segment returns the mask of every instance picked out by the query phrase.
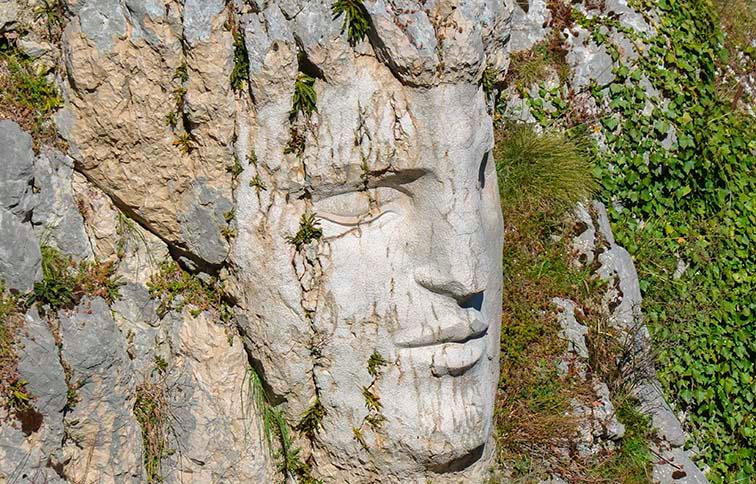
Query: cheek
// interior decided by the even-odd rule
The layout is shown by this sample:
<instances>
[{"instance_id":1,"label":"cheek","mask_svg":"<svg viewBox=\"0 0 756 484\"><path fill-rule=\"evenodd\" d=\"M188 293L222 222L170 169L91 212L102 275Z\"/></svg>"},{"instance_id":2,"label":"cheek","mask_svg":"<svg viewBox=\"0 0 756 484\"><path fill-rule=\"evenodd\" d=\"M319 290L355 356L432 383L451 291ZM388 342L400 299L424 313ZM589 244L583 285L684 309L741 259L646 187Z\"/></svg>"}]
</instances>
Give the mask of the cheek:
<instances>
[{"instance_id":1,"label":"cheek","mask_svg":"<svg viewBox=\"0 0 756 484\"><path fill-rule=\"evenodd\" d=\"M343 312L340 317L367 317L374 313L381 315L391 309L397 295L406 288L405 277L410 271L403 248L407 234L402 218L396 214L383 217L368 227L364 227L327 241L329 255L322 260L324 276L324 288Z\"/></svg>"}]
</instances>

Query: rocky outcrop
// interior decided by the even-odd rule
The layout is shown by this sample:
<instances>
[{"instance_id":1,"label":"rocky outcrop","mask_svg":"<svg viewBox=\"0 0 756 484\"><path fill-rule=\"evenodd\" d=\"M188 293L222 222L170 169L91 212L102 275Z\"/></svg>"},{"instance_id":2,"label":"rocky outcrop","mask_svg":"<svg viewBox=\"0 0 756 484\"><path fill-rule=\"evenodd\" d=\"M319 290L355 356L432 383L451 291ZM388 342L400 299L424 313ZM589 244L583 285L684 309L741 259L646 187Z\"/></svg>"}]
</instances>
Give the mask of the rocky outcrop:
<instances>
[{"instance_id":1,"label":"rocky outcrop","mask_svg":"<svg viewBox=\"0 0 756 484\"><path fill-rule=\"evenodd\" d=\"M39 246L49 245L78 261L109 266L120 296L88 295L62 308L33 304L25 331L45 344L41 357L52 360L47 378L57 400L30 383L31 405L43 424L28 436L10 419L0 425L6 452L34 450L26 468L1 468L6 480L35 475L53 480L110 482L177 481L267 482L280 480L452 482L483 479L494 453L491 422L498 371L501 223L491 150L492 125L481 83L482 73L506 70L512 4L469 0L435 2L355 1L349 17L331 1L260 2L79 0L66 3L60 42L45 48L38 24L3 8L3 29L29 21L29 35L13 36L16 47L42 45L45 60L59 54L61 69L55 72L65 105L54 117L67 154L44 146L34 155L30 140L11 124L3 127L16 148L1 155L14 160L1 182L3 232L13 232L0 246L0 276L22 293L41 279Z\"/></svg>"}]
</instances>

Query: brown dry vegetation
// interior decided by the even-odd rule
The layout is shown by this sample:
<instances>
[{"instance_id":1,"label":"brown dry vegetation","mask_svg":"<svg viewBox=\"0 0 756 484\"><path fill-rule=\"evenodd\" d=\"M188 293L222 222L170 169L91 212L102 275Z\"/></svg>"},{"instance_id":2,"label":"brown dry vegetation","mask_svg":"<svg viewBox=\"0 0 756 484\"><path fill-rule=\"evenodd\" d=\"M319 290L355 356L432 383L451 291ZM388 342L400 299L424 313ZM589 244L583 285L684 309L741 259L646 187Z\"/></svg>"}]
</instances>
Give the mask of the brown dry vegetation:
<instances>
[{"instance_id":1,"label":"brown dry vegetation","mask_svg":"<svg viewBox=\"0 0 756 484\"><path fill-rule=\"evenodd\" d=\"M573 482L647 482L647 426L628 399L617 398L615 402L628 429L628 435L615 450L605 450L594 458L581 460L574 454L574 439L578 421L569 415L572 399L590 403L594 397L589 381L570 372L562 375L556 370L566 351L566 342L558 337L559 327L552 299L558 297L571 299L578 307L578 317L594 334L606 318L601 300L605 285L591 274L596 267L577 267L571 263L574 257L568 241L583 229L564 214L577 202L590 197L596 186L582 145L557 133L536 134L529 127L509 126L498 130L495 151L505 225L503 310L501 344L501 375L495 415L500 466L517 482L529 482L547 477L550 470ZM622 350L606 330L606 336L592 339L591 360L601 378L615 378L617 356ZM614 389L618 387L614 380L606 382Z\"/></svg>"}]
</instances>

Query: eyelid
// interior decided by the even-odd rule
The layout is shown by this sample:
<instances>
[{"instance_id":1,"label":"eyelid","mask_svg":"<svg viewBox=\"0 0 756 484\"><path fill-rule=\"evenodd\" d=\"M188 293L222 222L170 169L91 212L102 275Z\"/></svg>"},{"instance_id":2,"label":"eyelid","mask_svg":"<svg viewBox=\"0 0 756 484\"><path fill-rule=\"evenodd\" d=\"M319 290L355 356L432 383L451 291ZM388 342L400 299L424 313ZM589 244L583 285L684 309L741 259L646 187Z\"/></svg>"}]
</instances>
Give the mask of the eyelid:
<instances>
[{"instance_id":1,"label":"eyelid","mask_svg":"<svg viewBox=\"0 0 756 484\"><path fill-rule=\"evenodd\" d=\"M371 223L388 214L393 214L397 212L391 210L387 210L376 213L370 217L360 216L340 216L326 213L324 214L318 214L318 218L330 222L347 227L354 227ZM365 215L370 215L369 213Z\"/></svg>"}]
</instances>

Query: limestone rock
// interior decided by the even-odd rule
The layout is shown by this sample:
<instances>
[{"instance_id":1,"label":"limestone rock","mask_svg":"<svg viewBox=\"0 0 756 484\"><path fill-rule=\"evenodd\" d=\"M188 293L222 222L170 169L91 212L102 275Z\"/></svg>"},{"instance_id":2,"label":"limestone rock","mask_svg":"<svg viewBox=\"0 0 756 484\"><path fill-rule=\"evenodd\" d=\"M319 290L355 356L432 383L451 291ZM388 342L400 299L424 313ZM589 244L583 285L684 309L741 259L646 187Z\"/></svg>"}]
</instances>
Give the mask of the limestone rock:
<instances>
[{"instance_id":1,"label":"limestone rock","mask_svg":"<svg viewBox=\"0 0 756 484\"><path fill-rule=\"evenodd\" d=\"M35 227L38 239L45 244L55 246L63 253L81 260L92 258L92 249L84 227L83 219L75 199L72 185L73 169L73 160L59 152L51 149L43 149L36 159L34 167L34 177L37 193L35 206L31 220Z\"/></svg>"},{"instance_id":2,"label":"limestone rock","mask_svg":"<svg viewBox=\"0 0 756 484\"><path fill-rule=\"evenodd\" d=\"M132 411L134 405L136 377L126 352L126 341L112 317L107 303L100 298L86 298L71 312L60 312L61 360L71 369L67 384L75 393L75 398L65 416L66 438L63 448L65 474L70 481L81 481L85 475L91 476L101 482L122 482L137 481L143 473L141 431Z\"/></svg>"},{"instance_id":3,"label":"limestone rock","mask_svg":"<svg viewBox=\"0 0 756 484\"><path fill-rule=\"evenodd\" d=\"M166 482L184 482L188 480L198 482L271 482L274 478L261 421L255 402L248 359L239 335L232 328L228 330L212 321L207 312L194 317L185 312L170 329L174 352L167 384L170 394L173 420L172 445L182 450L169 458L167 463Z\"/></svg>"},{"instance_id":4,"label":"limestone rock","mask_svg":"<svg viewBox=\"0 0 756 484\"><path fill-rule=\"evenodd\" d=\"M6 287L21 292L32 290L34 284L41 276L41 253L33 230L30 224L21 222L17 217L5 209L0 207L0 252L0 277L5 283Z\"/></svg>"},{"instance_id":5,"label":"limestone rock","mask_svg":"<svg viewBox=\"0 0 756 484\"><path fill-rule=\"evenodd\" d=\"M15 122L8 120L0 120L0 208L7 210L19 217L22 221L26 221L30 216L33 207L34 165L34 154L32 148L32 138L19 127Z\"/></svg>"},{"instance_id":6,"label":"limestone rock","mask_svg":"<svg viewBox=\"0 0 756 484\"><path fill-rule=\"evenodd\" d=\"M2 0L0 3L0 33L10 31L15 27L18 16L18 12L19 8L17 2L14 0Z\"/></svg>"},{"instance_id":7,"label":"limestone rock","mask_svg":"<svg viewBox=\"0 0 756 484\"><path fill-rule=\"evenodd\" d=\"M59 474L61 458L60 445L64 435L63 410L66 404L66 394L67 390L63 368L60 363L57 347L46 320L40 317L35 307L26 316L24 325L17 346L19 357L18 371L22 380L28 382L26 389L33 397L30 410L25 411L19 423L15 417L0 423L0 480L6 479L10 482L48 482L52 483L65 482Z\"/></svg>"}]
</instances>

